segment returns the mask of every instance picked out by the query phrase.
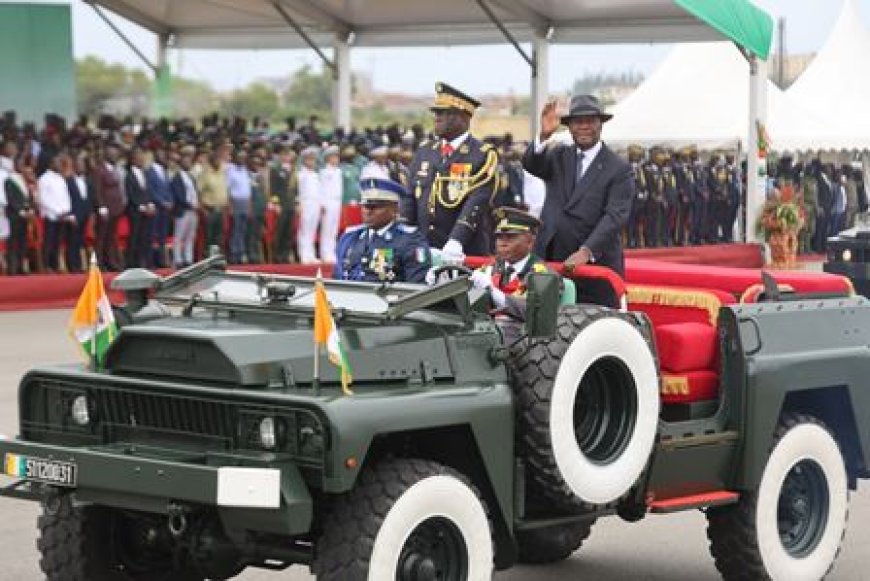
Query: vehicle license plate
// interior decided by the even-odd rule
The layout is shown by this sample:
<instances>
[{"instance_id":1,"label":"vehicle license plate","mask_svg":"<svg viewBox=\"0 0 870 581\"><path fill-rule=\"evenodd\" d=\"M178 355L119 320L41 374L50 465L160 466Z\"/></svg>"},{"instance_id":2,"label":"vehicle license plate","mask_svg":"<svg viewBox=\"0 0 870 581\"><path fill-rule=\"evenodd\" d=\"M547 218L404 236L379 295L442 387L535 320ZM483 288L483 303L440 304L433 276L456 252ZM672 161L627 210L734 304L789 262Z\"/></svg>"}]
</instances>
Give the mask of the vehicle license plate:
<instances>
[{"instance_id":1,"label":"vehicle license plate","mask_svg":"<svg viewBox=\"0 0 870 581\"><path fill-rule=\"evenodd\" d=\"M72 487L76 485L77 470L74 463L51 460L40 458L6 453L4 460L4 473L8 475L61 486Z\"/></svg>"}]
</instances>

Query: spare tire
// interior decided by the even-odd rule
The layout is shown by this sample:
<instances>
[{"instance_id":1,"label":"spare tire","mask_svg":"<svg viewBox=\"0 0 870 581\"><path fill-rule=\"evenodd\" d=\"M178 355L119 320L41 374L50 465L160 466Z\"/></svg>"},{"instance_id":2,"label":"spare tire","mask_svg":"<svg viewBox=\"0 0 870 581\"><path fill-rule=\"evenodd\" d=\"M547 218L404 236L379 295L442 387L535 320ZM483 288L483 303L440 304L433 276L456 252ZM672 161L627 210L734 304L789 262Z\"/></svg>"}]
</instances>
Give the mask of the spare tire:
<instances>
[{"instance_id":1,"label":"spare tire","mask_svg":"<svg viewBox=\"0 0 870 581\"><path fill-rule=\"evenodd\" d=\"M517 402L518 453L526 461L530 492L560 507L569 508L608 504L624 496L638 480L647 465L656 434L659 416L659 376L649 332L633 315L589 305L568 305L559 311L556 336L546 339L522 339L512 354L512 373Z\"/></svg>"}]
</instances>

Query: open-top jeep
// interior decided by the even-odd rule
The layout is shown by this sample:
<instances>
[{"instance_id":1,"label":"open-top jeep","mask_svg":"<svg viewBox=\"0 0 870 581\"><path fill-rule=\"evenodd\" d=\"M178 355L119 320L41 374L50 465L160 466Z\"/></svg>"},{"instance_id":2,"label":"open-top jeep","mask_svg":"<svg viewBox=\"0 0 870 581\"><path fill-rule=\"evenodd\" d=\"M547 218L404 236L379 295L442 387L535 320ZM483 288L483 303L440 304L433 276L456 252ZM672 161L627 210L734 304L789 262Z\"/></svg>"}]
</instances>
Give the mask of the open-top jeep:
<instances>
[{"instance_id":1,"label":"open-top jeep","mask_svg":"<svg viewBox=\"0 0 870 581\"><path fill-rule=\"evenodd\" d=\"M38 546L47 579L59 581L227 579L249 566L276 569L306 563L320 580L481 580L516 563L546 563L564 559L581 546L597 518L614 514L632 523L650 513L705 508L711 550L724 579L822 579L835 560L846 527L848 493L868 472L870 396L864 384L870 375L870 309L865 298L848 295L838 276L820 274L807 294L798 282L759 286L759 272L736 275L707 269L699 287L612 283L628 299L626 310L563 303L557 276L537 273L530 281L525 333L514 345L505 345L499 321L463 275L434 286L324 282L353 372L353 395L343 395L337 371L323 356L320 381L314 382L314 279L226 271L218 257L164 278L130 270L115 282L127 292L127 304L116 311L123 328L108 352L104 370L81 365L32 369L20 382L19 437L0 441L5 471L16 478L1 493L42 502ZM582 267L571 276L579 286L597 267Z\"/></svg>"}]
</instances>

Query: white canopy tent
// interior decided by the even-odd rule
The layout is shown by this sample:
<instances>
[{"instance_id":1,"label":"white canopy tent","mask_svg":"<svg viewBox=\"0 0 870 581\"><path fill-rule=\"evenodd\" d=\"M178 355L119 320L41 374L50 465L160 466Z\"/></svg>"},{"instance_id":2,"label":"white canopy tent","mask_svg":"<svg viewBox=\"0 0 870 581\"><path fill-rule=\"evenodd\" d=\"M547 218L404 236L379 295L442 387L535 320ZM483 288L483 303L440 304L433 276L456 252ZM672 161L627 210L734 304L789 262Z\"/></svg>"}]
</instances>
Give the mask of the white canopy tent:
<instances>
[{"instance_id":1,"label":"white canopy tent","mask_svg":"<svg viewBox=\"0 0 870 581\"><path fill-rule=\"evenodd\" d=\"M604 137L607 142L619 146L635 143L678 147L683 145L696 144L703 149L746 147L747 131L746 121L749 116L749 64L730 42L680 44L676 46L647 80L613 110L614 118L605 128ZM798 105L768 80L767 87L767 128L773 150L789 150L817 148L820 142L830 145L825 136L829 133L829 127L821 117Z\"/></svg>"},{"instance_id":2,"label":"white canopy tent","mask_svg":"<svg viewBox=\"0 0 870 581\"><path fill-rule=\"evenodd\" d=\"M823 109L828 127L825 137L825 144L815 149L870 149L870 107L867 100L870 95L870 32L853 0L845 0L841 13L825 44L807 69L787 91L786 95L804 106Z\"/></svg>"}]
</instances>

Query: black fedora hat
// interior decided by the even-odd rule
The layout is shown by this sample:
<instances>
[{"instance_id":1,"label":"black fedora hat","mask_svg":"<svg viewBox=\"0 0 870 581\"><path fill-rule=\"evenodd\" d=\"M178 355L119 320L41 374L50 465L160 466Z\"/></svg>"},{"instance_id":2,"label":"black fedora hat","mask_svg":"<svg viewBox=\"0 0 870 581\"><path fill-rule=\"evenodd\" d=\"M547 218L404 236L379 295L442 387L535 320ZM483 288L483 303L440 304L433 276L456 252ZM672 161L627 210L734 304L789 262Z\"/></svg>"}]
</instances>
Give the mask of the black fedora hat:
<instances>
[{"instance_id":1,"label":"black fedora hat","mask_svg":"<svg viewBox=\"0 0 870 581\"><path fill-rule=\"evenodd\" d=\"M604 112L597 98L592 95L576 95L572 97L568 114L561 117L561 123L566 124L573 118L588 116L596 116L600 118L603 123L612 119L613 115Z\"/></svg>"}]
</instances>

